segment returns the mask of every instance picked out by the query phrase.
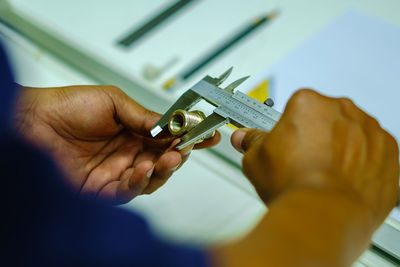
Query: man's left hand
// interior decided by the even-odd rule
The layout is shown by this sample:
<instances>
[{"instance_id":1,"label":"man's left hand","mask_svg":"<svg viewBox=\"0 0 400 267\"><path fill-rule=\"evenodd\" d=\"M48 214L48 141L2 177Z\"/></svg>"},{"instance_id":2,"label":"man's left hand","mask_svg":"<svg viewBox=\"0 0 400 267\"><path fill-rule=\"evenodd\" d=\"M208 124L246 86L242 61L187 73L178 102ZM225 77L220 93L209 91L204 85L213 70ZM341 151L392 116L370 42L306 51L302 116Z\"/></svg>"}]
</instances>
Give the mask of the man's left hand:
<instances>
[{"instance_id":1,"label":"man's left hand","mask_svg":"<svg viewBox=\"0 0 400 267\"><path fill-rule=\"evenodd\" d=\"M164 184L167 180L187 159L193 146L178 151L171 149L178 141L171 137L160 139L151 138L148 133L161 116L144 108L129 97L118 88L111 86L73 86L56 88L22 88L16 107L15 118L15 126L19 133L32 144L46 151L52 156L67 178L67 182L82 194L109 200L115 204L126 203L137 195L151 193ZM214 137L196 146L197 148L214 146L221 138L218 132Z\"/></svg>"}]
</instances>

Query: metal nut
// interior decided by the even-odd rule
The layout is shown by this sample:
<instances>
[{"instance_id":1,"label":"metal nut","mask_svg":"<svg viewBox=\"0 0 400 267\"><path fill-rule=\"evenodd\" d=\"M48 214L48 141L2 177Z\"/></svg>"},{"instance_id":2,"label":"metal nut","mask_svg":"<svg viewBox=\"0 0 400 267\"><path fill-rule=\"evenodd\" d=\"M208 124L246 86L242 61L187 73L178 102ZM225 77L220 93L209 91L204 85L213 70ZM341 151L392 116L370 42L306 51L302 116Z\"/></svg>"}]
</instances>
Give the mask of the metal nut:
<instances>
[{"instance_id":1,"label":"metal nut","mask_svg":"<svg viewBox=\"0 0 400 267\"><path fill-rule=\"evenodd\" d=\"M172 135L180 135L184 134L188 132L195 127L206 118L203 112L199 111L188 111L180 109L175 111L174 111L169 119L168 123L168 127L169 131ZM214 130L213 132L197 142L198 143L202 142L203 140L208 139L214 136L215 132Z\"/></svg>"}]
</instances>

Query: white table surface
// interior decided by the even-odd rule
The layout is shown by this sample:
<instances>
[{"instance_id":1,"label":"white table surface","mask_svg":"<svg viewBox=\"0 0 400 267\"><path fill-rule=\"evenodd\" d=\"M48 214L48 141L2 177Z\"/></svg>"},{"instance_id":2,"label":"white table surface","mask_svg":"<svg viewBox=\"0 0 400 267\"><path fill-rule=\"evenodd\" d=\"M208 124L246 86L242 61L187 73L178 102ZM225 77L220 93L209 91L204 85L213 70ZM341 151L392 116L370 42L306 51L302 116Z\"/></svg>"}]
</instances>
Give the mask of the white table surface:
<instances>
[{"instance_id":1,"label":"white table surface","mask_svg":"<svg viewBox=\"0 0 400 267\"><path fill-rule=\"evenodd\" d=\"M167 184L164 188L152 195L137 198L124 207L138 211L146 217L157 232L169 238L200 243L212 243L233 238L245 233L251 229L265 212L265 207L251 191L251 188L238 170L232 169L226 162L205 151L194 153L192 158ZM1 32L7 36L3 39L8 49L18 82L24 85L35 86L56 86L78 84L93 84L91 80L75 71L37 47L16 35L11 31L2 28ZM356 266L393 266L370 252L367 252ZM384 12L392 12L386 8Z\"/></svg>"}]
</instances>

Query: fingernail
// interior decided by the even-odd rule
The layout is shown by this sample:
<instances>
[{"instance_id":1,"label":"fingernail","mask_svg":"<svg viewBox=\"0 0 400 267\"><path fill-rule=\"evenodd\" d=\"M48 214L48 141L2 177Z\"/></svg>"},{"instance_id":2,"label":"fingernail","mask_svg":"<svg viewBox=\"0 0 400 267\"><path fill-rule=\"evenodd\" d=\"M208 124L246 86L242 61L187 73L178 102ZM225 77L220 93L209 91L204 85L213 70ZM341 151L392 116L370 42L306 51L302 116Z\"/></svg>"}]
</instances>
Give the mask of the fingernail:
<instances>
[{"instance_id":1,"label":"fingernail","mask_svg":"<svg viewBox=\"0 0 400 267\"><path fill-rule=\"evenodd\" d=\"M147 170L146 177L149 178L152 176L154 169L154 165L148 172Z\"/></svg>"},{"instance_id":2,"label":"fingernail","mask_svg":"<svg viewBox=\"0 0 400 267\"><path fill-rule=\"evenodd\" d=\"M234 138L232 140L232 144L235 149L240 152L243 153L244 151L242 147L242 142L246 134L246 131L244 130L239 130L241 129L237 130L236 131L234 134Z\"/></svg>"},{"instance_id":3,"label":"fingernail","mask_svg":"<svg viewBox=\"0 0 400 267\"><path fill-rule=\"evenodd\" d=\"M188 155L192 152L194 145L195 144L191 145L185 148L181 151L181 155L184 157Z\"/></svg>"},{"instance_id":4,"label":"fingernail","mask_svg":"<svg viewBox=\"0 0 400 267\"><path fill-rule=\"evenodd\" d=\"M180 138L173 140L173 141L170 146L171 149L175 147L176 145L180 143L181 139Z\"/></svg>"},{"instance_id":5,"label":"fingernail","mask_svg":"<svg viewBox=\"0 0 400 267\"><path fill-rule=\"evenodd\" d=\"M175 171L179 168L180 164L180 163L175 166L176 167L171 168L171 171Z\"/></svg>"},{"instance_id":6,"label":"fingernail","mask_svg":"<svg viewBox=\"0 0 400 267\"><path fill-rule=\"evenodd\" d=\"M192 151L192 149L185 151L182 153L182 157L185 157L189 155Z\"/></svg>"}]
</instances>

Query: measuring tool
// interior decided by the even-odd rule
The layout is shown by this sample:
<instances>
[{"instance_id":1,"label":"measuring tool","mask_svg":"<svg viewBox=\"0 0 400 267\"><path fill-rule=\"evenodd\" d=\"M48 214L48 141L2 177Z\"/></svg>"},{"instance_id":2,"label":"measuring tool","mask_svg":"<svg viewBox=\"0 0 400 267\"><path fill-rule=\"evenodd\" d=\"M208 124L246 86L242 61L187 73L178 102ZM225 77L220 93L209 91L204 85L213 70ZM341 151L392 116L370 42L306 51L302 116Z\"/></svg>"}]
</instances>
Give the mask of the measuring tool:
<instances>
[{"instance_id":1,"label":"measuring tool","mask_svg":"<svg viewBox=\"0 0 400 267\"><path fill-rule=\"evenodd\" d=\"M216 107L211 115L207 117L195 127L181 137L181 142L175 147L179 150L209 135L218 128L226 124L230 123L240 128L244 127L251 128L255 128L267 131L271 130L280 118L281 113L270 107L272 101L266 101L265 104L258 101L239 91L233 91L250 76L248 76L237 80L224 88L219 87L229 76L233 68L231 67L219 77L215 78L208 76L205 77L182 95L168 110L151 130L151 135L154 137L167 128L168 123L171 116L176 110L188 110L201 100L203 99Z\"/></svg>"}]
</instances>

